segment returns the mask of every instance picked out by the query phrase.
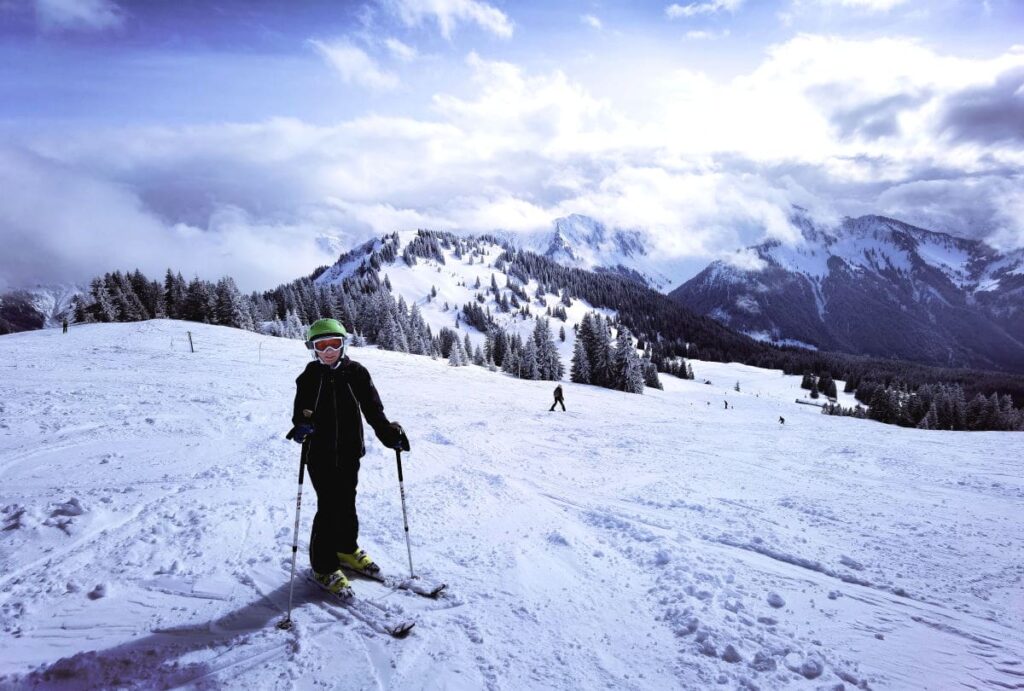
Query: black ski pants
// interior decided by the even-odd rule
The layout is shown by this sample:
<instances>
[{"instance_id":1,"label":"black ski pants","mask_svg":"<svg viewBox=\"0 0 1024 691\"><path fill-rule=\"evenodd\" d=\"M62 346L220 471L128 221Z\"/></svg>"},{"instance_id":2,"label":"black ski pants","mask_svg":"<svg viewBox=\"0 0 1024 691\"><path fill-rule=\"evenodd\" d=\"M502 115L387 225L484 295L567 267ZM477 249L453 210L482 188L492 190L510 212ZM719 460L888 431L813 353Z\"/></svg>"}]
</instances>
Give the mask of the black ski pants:
<instances>
[{"instance_id":1,"label":"black ski pants","mask_svg":"<svg viewBox=\"0 0 1024 691\"><path fill-rule=\"evenodd\" d=\"M556 398L551 407L548 411L554 411L556 405L561 405L563 411L567 410L566 409L564 404L564 400L561 398Z\"/></svg>"},{"instance_id":2,"label":"black ski pants","mask_svg":"<svg viewBox=\"0 0 1024 691\"><path fill-rule=\"evenodd\" d=\"M318 460L308 464L308 472L317 496L317 511L314 517L309 543L310 561L313 571L323 574L339 569L338 552L351 553L357 551L358 519L356 509L356 490L360 463L358 459L339 458L336 463L331 459Z\"/></svg>"}]
</instances>

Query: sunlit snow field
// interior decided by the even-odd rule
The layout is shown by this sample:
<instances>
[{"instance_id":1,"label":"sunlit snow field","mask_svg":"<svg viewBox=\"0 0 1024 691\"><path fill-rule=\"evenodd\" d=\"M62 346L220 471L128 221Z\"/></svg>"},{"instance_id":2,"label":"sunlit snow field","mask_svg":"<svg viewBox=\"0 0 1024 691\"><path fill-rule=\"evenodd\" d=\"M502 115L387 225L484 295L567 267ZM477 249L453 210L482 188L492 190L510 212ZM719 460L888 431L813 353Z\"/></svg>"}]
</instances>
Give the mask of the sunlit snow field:
<instances>
[{"instance_id":1,"label":"sunlit snow field","mask_svg":"<svg viewBox=\"0 0 1024 691\"><path fill-rule=\"evenodd\" d=\"M554 383L521 381L477 367L452 368L444 361L365 348L351 352L372 373L390 418L406 426L414 450L403 460L415 567L450 582L450 594L436 602L357 580L357 595L418 621L406 640L384 638L297 581L293 632L275 629L286 608L299 446L286 441L295 379L309 357L301 343L223 328L163 320L87 326L0 336L0 685L274 688L691 688L753 684L761 688L1021 688L1024 683L1023 435L1012 433L925 432L820 415L817 407L797 405L799 377L733 364L693 362L697 381L661 377L666 389L638 396L564 382L567 412L548 412ZM389 571L408 570L394 457L370 436L360 478L361 545ZM307 480L300 543L303 556L316 501Z\"/></svg>"}]
</instances>

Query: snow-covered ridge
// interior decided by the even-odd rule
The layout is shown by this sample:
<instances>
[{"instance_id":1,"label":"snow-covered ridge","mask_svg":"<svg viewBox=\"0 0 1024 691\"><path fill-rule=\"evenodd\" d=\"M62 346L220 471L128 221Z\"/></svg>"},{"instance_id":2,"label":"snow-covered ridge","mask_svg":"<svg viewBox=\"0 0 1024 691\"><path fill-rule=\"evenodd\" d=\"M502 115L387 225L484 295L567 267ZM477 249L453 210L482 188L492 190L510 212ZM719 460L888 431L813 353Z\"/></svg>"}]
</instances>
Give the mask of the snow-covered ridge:
<instances>
[{"instance_id":1,"label":"snow-covered ridge","mask_svg":"<svg viewBox=\"0 0 1024 691\"><path fill-rule=\"evenodd\" d=\"M413 452L403 457L412 549L417 570L445 578L452 592L436 603L357 581L353 588L377 607L418 619L410 639L385 641L343 610L325 603L302 581L296 582L293 632L274 629L287 606L298 447L286 440L295 377L310 357L299 342L203 324L160 321L75 326L67 337L43 330L0 337L0 628L0 687L154 687L511 688L883 688L1012 687L1024 662L1024 615L1018 606L1022 543L1017 537L1024 498L1013 434L926 432L820 415L815 407L797 404L799 378L748 366L694 361L696 382L665 377L666 389L637 396L565 382L567 412L548 412L552 385L422 357L359 347L351 353L371 371L389 416L404 423ZM360 474L361 543L384 567L401 573L407 559L393 455L371 437ZM303 560L316 501L306 480L298 556ZM58 337L75 343L75 368L52 353Z\"/></svg>"},{"instance_id":2,"label":"snow-covered ridge","mask_svg":"<svg viewBox=\"0 0 1024 691\"><path fill-rule=\"evenodd\" d=\"M741 251L733 262L718 260L671 294L684 306L714 317L736 330L780 343L798 341L828 350L904 359L939 366L966 367L1024 372L1024 251L1001 254L985 244L919 228L880 215L846 219L837 227L820 227L804 214L796 212L791 220L801 233L799 242L785 244L775 239ZM752 253L761 264L747 260Z\"/></svg>"},{"instance_id":3,"label":"snow-covered ridge","mask_svg":"<svg viewBox=\"0 0 1024 691\"><path fill-rule=\"evenodd\" d=\"M567 378L576 336L573 325L580 323L587 312L597 312L614 320L617 312L606 308L598 309L581 299L571 298L567 306L559 293L544 289L536 280L526 280L512 275L498 261L507 248L502 240L492 236L468 237L439 234L450 241L448 246L436 241L433 234L419 231L400 231L366 243L340 257L339 261L316 278L317 285L329 285L368 272L374 272L381 281L387 280L394 295L402 297L407 305L416 307L435 334L443 327L457 331L461 338L468 336L474 347L483 345L485 334L466 322L459 310L466 304L478 305L489 312L497 325L509 333L525 338L533 332L538 317L550 318L556 344ZM506 286L514 286L517 292L528 296L514 310L502 311L490 289L495 284L506 294ZM555 310L564 310L565 320L552 316ZM523 315L519 310L525 305L531 313ZM565 335L564 342L559 336L560 328Z\"/></svg>"},{"instance_id":4,"label":"snow-covered ridge","mask_svg":"<svg viewBox=\"0 0 1024 691\"><path fill-rule=\"evenodd\" d=\"M789 244L772 241L750 248L769 264L819 280L830 274L829 259L836 258L856 269L874 272L894 271L908 273L923 264L939 271L957 287L970 292L979 289L983 281L990 291L999 273L1024 271L1024 252L1016 256L1002 255L983 243L920 228L887 217L869 216L847 219L837 228L821 228L805 215L795 215L791 221L801 230L801 243Z\"/></svg>"},{"instance_id":5,"label":"snow-covered ridge","mask_svg":"<svg viewBox=\"0 0 1024 691\"><path fill-rule=\"evenodd\" d=\"M663 293L680 282L678 261L663 257L652 251L649 239L641 229L610 228L599 220L580 214L571 214L554 220L551 229L533 233L503 234L502 239L518 247L537 253L565 266L595 271L607 271L620 274Z\"/></svg>"},{"instance_id":6,"label":"snow-covered ridge","mask_svg":"<svg viewBox=\"0 0 1024 691\"><path fill-rule=\"evenodd\" d=\"M73 310L72 302L75 297L85 292L86 287L73 284L38 284L32 287L16 291L18 295L26 296L30 306L44 319L43 327L47 328L60 325L62 319L66 316L70 318Z\"/></svg>"}]
</instances>

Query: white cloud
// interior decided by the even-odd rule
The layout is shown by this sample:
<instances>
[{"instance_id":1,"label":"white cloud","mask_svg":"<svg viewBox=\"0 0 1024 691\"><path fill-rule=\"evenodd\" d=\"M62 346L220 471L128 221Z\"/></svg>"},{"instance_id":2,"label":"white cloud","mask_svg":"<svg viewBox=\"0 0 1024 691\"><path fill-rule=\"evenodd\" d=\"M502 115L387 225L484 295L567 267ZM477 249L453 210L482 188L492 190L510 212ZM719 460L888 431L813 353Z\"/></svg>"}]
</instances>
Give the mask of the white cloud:
<instances>
[{"instance_id":1,"label":"white cloud","mask_svg":"<svg viewBox=\"0 0 1024 691\"><path fill-rule=\"evenodd\" d=\"M4 246L26 249L0 257L0 274L25 276L19 266L109 270L111 241L119 248L116 264L150 269L145 256L191 271L233 272L250 287L267 287L330 260L310 238L339 233L352 242L389 230L420 227L470 231L545 229L556 217L582 212L613 226L645 229L661 252L674 256L711 258L769 237L797 241L787 216L793 203L810 209L814 217L832 220L844 214L883 213L939 230L990 239L1006 247L1024 245L1023 152L1015 142L943 139L943 104L992 84L996 76L1024 68L1024 52L1013 51L985 60L945 56L911 40L846 41L830 37L800 36L772 48L757 68L727 81L691 69L640 76L629 64L601 69L606 98L562 70L533 73L515 64L468 55L471 78L457 93L435 93L427 117L366 116L321 127L286 118L252 123L51 133L19 143L32 154L0 156L0 235ZM280 269L259 258L283 256L288 258ZM875 123L885 123L866 135L858 120Z\"/></svg>"},{"instance_id":2,"label":"white cloud","mask_svg":"<svg viewBox=\"0 0 1024 691\"><path fill-rule=\"evenodd\" d=\"M417 59L418 55L416 49L395 38L386 38L385 44L392 56L401 61L406 62L411 62Z\"/></svg>"},{"instance_id":3,"label":"white cloud","mask_svg":"<svg viewBox=\"0 0 1024 691\"><path fill-rule=\"evenodd\" d=\"M767 262L754 252L746 248L725 254L721 258L724 262L741 270L755 272L760 271L767 267Z\"/></svg>"},{"instance_id":4,"label":"white cloud","mask_svg":"<svg viewBox=\"0 0 1024 691\"><path fill-rule=\"evenodd\" d=\"M888 12L897 6L905 4L908 0L802 0L802 2L806 2L814 3L826 6L839 6L872 12Z\"/></svg>"},{"instance_id":5,"label":"white cloud","mask_svg":"<svg viewBox=\"0 0 1024 691\"><path fill-rule=\"evenodd\" d=\"M330 206L342 213L345 222L367 228L376 235L392 232L397 229L425 228L438 229L445 229L455 226L448 219L408 208L399 208L384 202L356 202L329 196L326 201Z\"/></svg>"},{"instance_id":6,"label":"white cloud","mask_svg":"<svg viewBox=\"0 0 1024 691\"><path fill-rule=\"evenodd\" d=\"M743 4L744 0L709 0L702 2L694 2L684 5L673 3L665 8L666 15L671 19L687 18L726 11L733 13Z\"/></svg>"},{"instance_id":7,"label":"white cloud","mask_svg":"<svg viewBox=\"0 0 1024 691\"><path fill-rule=\"evenodd\" d=\"M35 0L36 17L43 30L103 30L121 25L125 19L123 13L117 4L108 0Z\"/></svg>"},{"instance_id":8,"label":"white cloud","mask_svg":"<svg viewBox=\"0 0 1024 691\"><path fill-rule=\"evenodd\" d=\"M5 246L18 248L16 252L0 253L0 275L12 288L48 280L84 281L101 272L138 268L151 277L160 277L167 267L212 279L231 274L243 290L262 289L309 273L311 268L335 259L316 244L318 233L335 232L337 221L296 220L289 223L255 219L245 210L229 206L217 207L205 227L170 222L155 215L129 187L94 174L86 174L54 162L0 147L0 186L17 194L5 195L0 205L0 221Z\"/></svg>"},{"instance_id":9,"label":"white cloud","mask_svg":"<svg viewBox=\"0 0 1024 691\"><path fill-rule=\"evenodd\" d=\"M447 121L466 130L467 138L464 144L474 156L494 157L504 152L540 152L546 156L606 150L609 145L616 146L620 136L607 136L624 124L615 114L609 102L594 98L581 85L570 80L566 74L557 70L544 76L529 76L515 64L497 61L486 61L473 52L466 61L473 70L473 80L481 88L472 100L446 95L435 95L434 108Z\"/></svg>"},{"instance_id":10,"label":"white cloud","mask_svg":"<svg viewBox=\"0 0 1024 691\"><path fill-rule=\"evenodd\" d=\"M436 21L439 29L446 39L450 39L454 30L459 23L472 23L491 33L503 38L510 38L514 31L514 25L505 13L489 4L478 0L386 0L394 8L400 18L409 26L416 26L429 19Z\"/></svg>"},{"instance_id":11,"label":"white cloud","mask_svg":"<svg viewBox=\"0 0 1024 691\"><path fill-rule=\"evenodd\" d=\"M713 40L728 37L731 32L727 29L719 32L700 30L693 30L686 32L685 37L690 40Z\"/></svg>"},{"instance_id":12,"label":"white cloud","mask_svg":"<svg viewBox=\"0 0 1024 691\"><path fill-rule=\"evenodd\" d=\"M603 24L601 20L596 16L591 14L586 14L581 16L581 22L586 25L594 29L599 30L603 30Z\"/></svg>"},{"instance_id":13,"label":"white cloud","mask_svg":"<svg viewBox=\"0 0 1024 691\"><path fill-rule=\"evenodd\" d=\"M328 43L311 39L309 42L325 61L334 68L346 83L359 85L376 90L390 90L396 88L400 83L397 75L380 68L369 55L346 39L341 39Z\"/></svg>"}]
</instances>

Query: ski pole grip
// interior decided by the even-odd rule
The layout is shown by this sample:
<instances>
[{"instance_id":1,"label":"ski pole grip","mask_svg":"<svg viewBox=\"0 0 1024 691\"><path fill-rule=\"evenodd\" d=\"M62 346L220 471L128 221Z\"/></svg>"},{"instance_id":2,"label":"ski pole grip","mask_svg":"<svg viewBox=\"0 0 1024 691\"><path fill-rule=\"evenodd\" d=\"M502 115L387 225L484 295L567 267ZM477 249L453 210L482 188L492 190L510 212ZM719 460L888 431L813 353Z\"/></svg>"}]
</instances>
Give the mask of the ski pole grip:
<instances>
[{"instance_id":1,"label":"ski pole grip","mask_svg":"<svg viewBox=\"0 0 1024 691\"><path fill-rule=\"evenodd\" d=\"M400 483L404 482L402 465L401 456L401 450L396 449L396 461L397 465L398 477Z\"/></svg>"}]
</instances>

